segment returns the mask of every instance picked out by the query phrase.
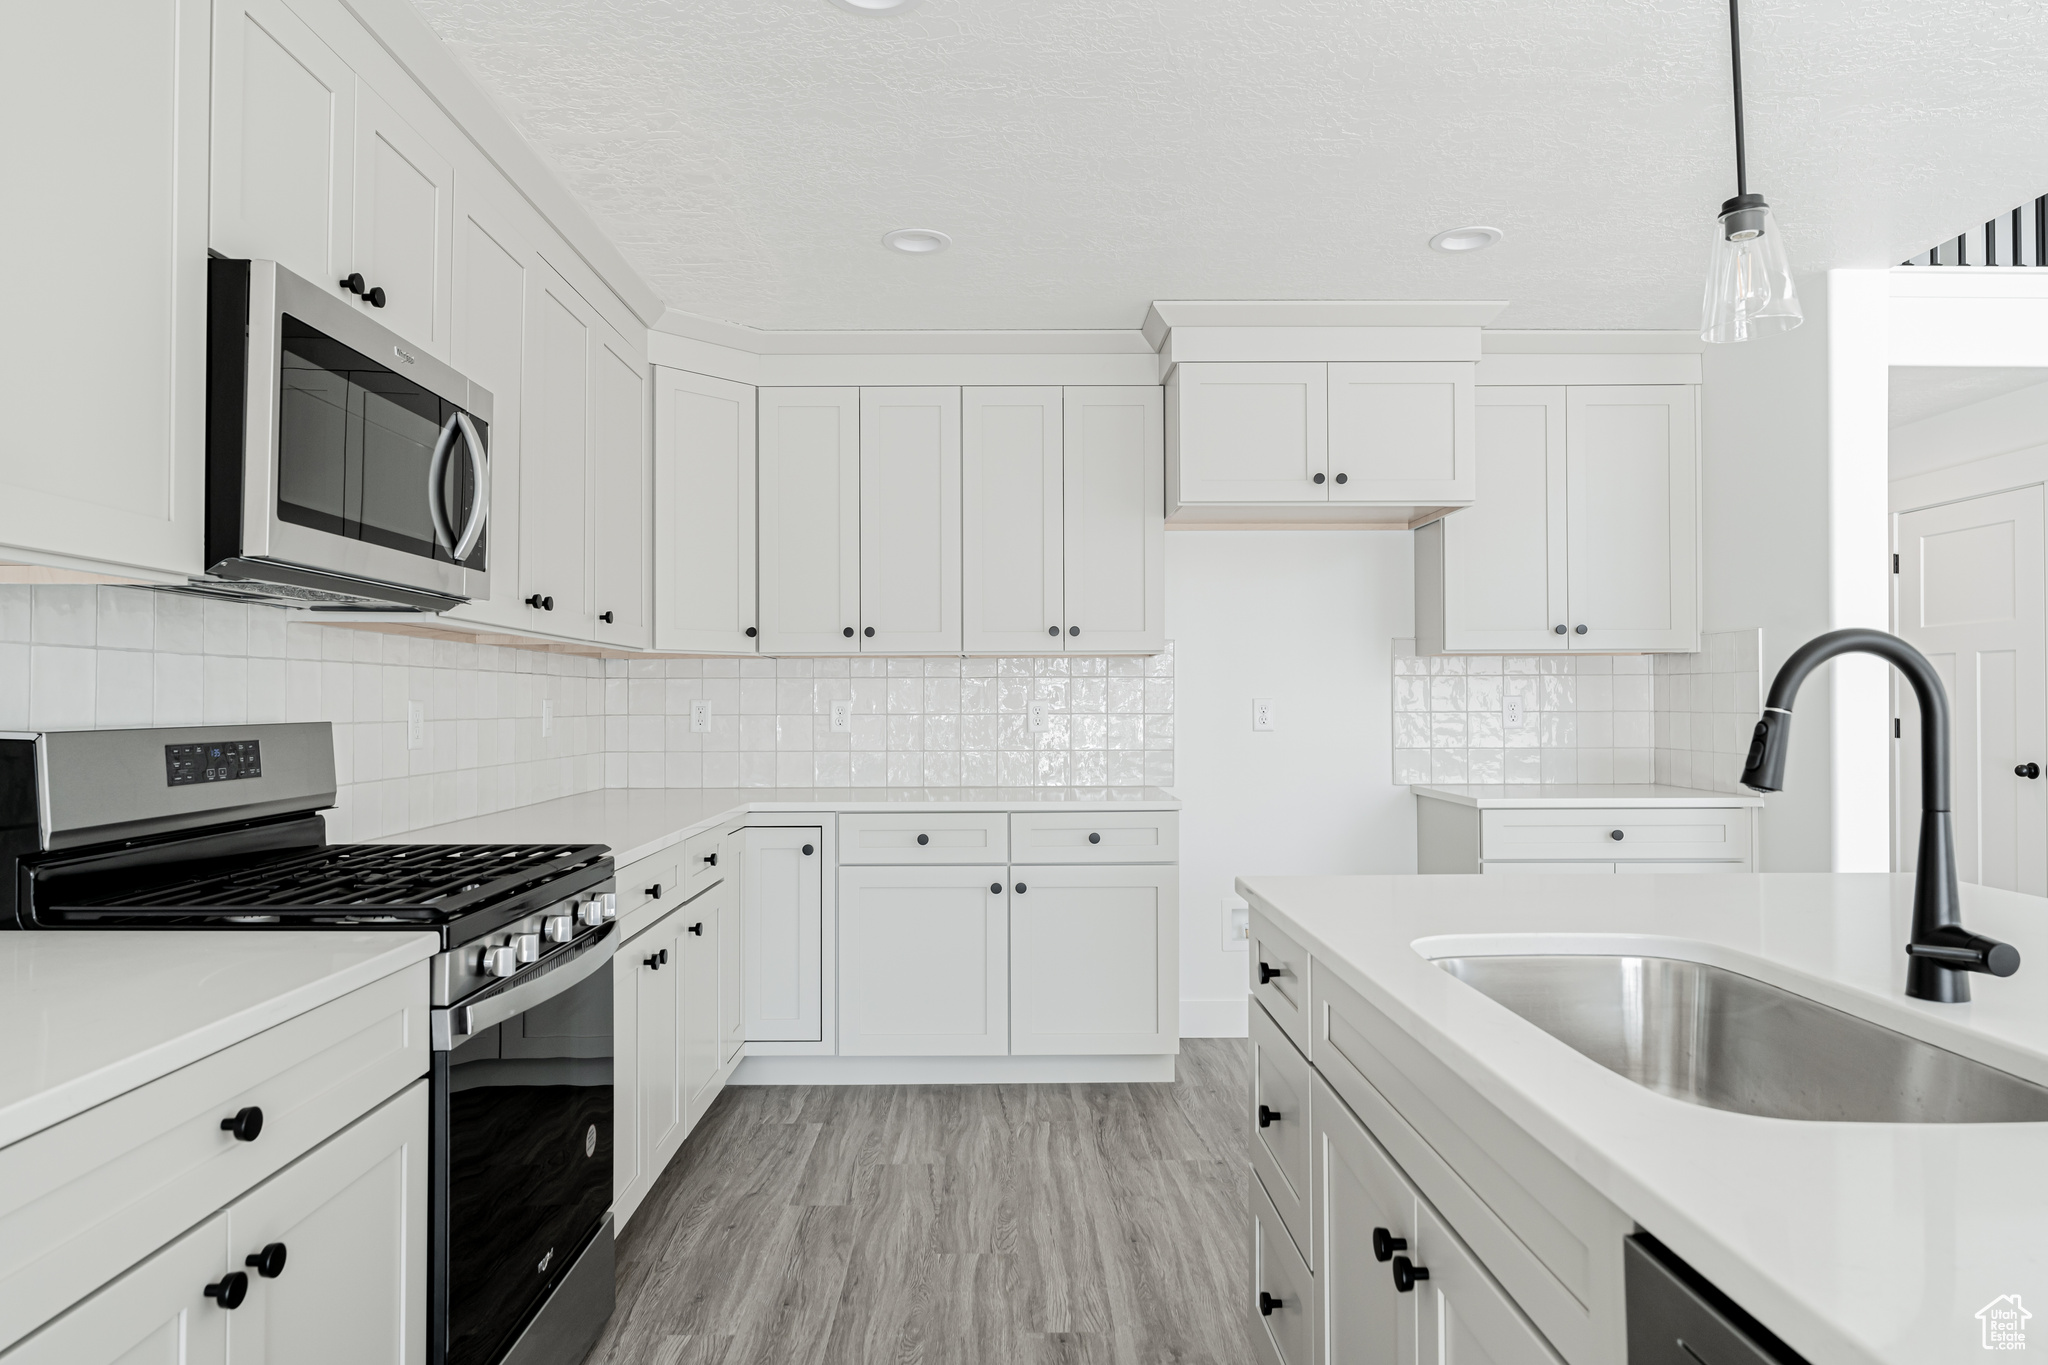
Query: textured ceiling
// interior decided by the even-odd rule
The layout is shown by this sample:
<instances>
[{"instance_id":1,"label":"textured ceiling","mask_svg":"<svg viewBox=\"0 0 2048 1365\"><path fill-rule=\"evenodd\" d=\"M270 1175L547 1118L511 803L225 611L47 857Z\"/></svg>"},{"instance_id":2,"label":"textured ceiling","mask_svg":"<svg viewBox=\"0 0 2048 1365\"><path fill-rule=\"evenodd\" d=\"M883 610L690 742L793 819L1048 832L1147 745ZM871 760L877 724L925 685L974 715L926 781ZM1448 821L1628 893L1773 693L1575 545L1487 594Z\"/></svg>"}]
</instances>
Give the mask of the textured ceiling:
<instances>
[{"instance_id":1,"label":"textured ceiling","mask_svg":"<svg viewBox=\"0 0 2048 1365\"><path fill-rule=\"evenodd\" d=\"M672 307L764 328L1136 328L1153 298L1493 298L1513 301L1497 327L1692 328L1713 212L1732 191L1725 6L1713 0L935 0L894 19L849 14L821 0L414 0ZM1752 184L1775 205L1798 269L1886 265L2048 188L2048 3L2033 0L1752 0L1745 14ZM1469 222L1503 228L1505 243L1467 258L1429 252L1431 233ZM929 258L885 252L878 238L905 225L948 231L954 248Z\"/></svg>"}]
</instances>

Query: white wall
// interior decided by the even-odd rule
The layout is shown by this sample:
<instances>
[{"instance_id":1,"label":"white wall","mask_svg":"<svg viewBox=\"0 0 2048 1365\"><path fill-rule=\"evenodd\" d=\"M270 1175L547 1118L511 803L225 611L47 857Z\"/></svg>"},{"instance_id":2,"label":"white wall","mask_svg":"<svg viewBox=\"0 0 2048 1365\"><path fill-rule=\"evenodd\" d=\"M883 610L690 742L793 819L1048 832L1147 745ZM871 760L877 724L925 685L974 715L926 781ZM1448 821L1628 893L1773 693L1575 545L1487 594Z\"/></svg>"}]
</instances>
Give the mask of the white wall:
<instances>
[{"instance_id":1,"label":"white wall","mask_svg":"<svg viewBox=\"0 0 2048 1365\"><path fill-rule=\"evenodd\" d=\"M1406 531L1168 531L1166 632L1175 642L1175 790L1185 803L1181 823L1183 1033L1232 1037L1245 1032L1245 953L1223 949L1223 902L1243 874L1412 873L1415 869L1413 797L1392 781L1391 642L1413 631L1412 539ZM1252 698L1271 697L1276 705L1276 729L1252 731Z\"/></svg>"}]
</instances>

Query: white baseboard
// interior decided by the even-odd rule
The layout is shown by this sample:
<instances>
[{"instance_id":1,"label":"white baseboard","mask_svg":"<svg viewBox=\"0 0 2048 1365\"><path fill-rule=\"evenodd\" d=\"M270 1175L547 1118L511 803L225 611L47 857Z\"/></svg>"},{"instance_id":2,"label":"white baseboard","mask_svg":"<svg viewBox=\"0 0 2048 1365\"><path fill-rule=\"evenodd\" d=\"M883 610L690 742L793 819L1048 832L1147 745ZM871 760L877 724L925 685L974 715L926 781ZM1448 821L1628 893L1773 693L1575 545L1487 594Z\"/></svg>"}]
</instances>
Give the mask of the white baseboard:
<instances>
[{"instance_id":1,"label":"white baseboard","mask_svg":"<svg viewBox=\"0 0 2048 1365\"><path fill-rule=\"evenodd\" d=\"M1183 1038L1240 1038L1248 1035L1247 995L1223 999L1182 999L1180 1003L1180 1033Z\"/></svg>"},{"instance_id":2,"label":"white baseboard","mask_svg":"<svg viewBox=\"0 0 2048 1365\"><path fill-rule=\"evenodd\" d=\"M1059 1084L1064 1083L1167 1082L1174 1080L1175 1055L927 1057L816 1057L751 1055L742 1060L729 1085Z\"/></svg>"}]
</instances>

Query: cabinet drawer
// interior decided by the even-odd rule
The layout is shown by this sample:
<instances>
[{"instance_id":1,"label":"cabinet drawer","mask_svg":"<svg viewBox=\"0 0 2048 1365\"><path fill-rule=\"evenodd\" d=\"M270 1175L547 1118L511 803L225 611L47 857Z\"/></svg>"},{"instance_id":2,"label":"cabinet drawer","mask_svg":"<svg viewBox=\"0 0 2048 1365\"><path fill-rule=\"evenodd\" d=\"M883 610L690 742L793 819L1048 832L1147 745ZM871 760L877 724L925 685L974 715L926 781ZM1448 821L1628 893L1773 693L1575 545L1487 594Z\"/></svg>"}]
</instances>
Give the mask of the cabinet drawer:
<instances>
[{"instance_id":1,"label":"cabinet drawer","mask_svg":"<svg viewBox=\"0 0 2048 1365\"><path fill-rule=\"evenodd\" d=\"M1309 960L1307 952L1254 907L1248 916L1250 994L1304 1054L1309 1054Z\"/></svg>"},{"instance_id":2,"label":"cabinet drawer","mask_svg":"<svg viewBox=\"0 0 2048 1365\"><path fill-rule=\"evenodd\" d=\"M921 865L1006 863L1009 859L1008 818L1004 813L948 813L928 814L849 814L840 816L839 860L841 864Z\"/></svg>"},{"instance_id":3,"label":"cabinet drawer","mask_svg":"<svg viewBox=\"0 0 2048 1365\"><path fill-rule=\"evenodd\" d=\"M679 899L686 900L720 881L724 877L722 844L724 831L709 831L692 837L683 843L674 873L680 892Z\"/></svg>"},{"instance_id":4,"label":"cabinet drawer","mask_svg":"<svg viewBox=\"0 0 2048 1365\"><path fill-rule=\"evenodd\" d=\"M1022 864L1164 863L1177 861L1177 812L1124 811L1116 812L1061 811L1021 813L1010 816L1011 863Z\"/></svg>"},{"instance_id":5,"label":"cabinet drawer","mask_svg":"<svg viewBox=\"0 0 2048 1365\"><path fill-rule=\"evenodd\" d=\"M616 879L621 942L641 932L686 898L679 880L676 851L672 849L617 870Z\"/></svg>"},{"instance_id":6,"label":"cabinet drawer","mask_svg":"<svg viewBox=\"0 0 2048 1365\"><path fill-rule=\"evenodd\" d=\"M421 1076L428 1070L428 968L422 962L0 1150L0 1343L12 1342L211 1214ZM261 1108L263 1125L254 1140L240 1141L220 1124L246 1107Z\"/></svg>"},{"instance_id":7,"label":"cabinet drawer","mask_svg":"<svg viewBox=\"0 0 2048 1365\"><path fill-rule=\"evenodd\" d=\"M1248 1010L1251 1086L1249 1115L1252 1165L1298 1250L1313 1269L1312 1212L1312 1156L1309 1063L1259 1005L1253 1004Z\"/></svg>"},{"instance_id":8,"label":"cabinet drawer","mask_svg":"<svg viewBox=\"0 0 2048 1365\"><path fill-rule=\"evenodd\" d=\"M1481 812L1481 857L1487 860L1614 860L1749 861L1751 817L1748 807L1668 810L1584 809L1551 810L1533 809L1490 810Z\"/></svg>"},{"instance_id":9,"label":"cabinet drawer","mask_svg":"<svg viewBox=\"0 0 2048 1365\"><path fill-rule=\"evenodd\" d=\"M1314 1281L1256 1175L1250 1185L1253 1282L1247 1307L1255 1360L1261 1365L1310 1365L1314 1340Z\"/></svg>"}]
</instances>

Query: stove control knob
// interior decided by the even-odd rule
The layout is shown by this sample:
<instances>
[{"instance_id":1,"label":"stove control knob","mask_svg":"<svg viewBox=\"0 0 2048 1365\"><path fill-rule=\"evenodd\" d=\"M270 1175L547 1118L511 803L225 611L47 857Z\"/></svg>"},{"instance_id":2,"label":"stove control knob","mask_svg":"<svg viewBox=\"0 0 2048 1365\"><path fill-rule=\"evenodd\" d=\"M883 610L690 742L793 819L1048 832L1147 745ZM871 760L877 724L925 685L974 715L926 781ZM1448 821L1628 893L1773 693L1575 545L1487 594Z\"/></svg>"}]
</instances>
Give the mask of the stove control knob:
<instances>
[{"instance_id":1,"label":"stove control knob","mask_svg":"<svg viewBox=\"0 0 2048 1365\"><path fill-rule=\"evenodd\" d=\"M604 917L606 921L616 920L617 910L617 893L603 893L602 899L604 906Z\"/></svg>"},{"instance_id":2,"label":"stove control knob","mask_svg":"<svg viewBox=\"0 0 2048 1365\"><path fill-rule=\"evenodd\" d=\"M572 915L565 914L547 917L544 932L547 940L554 943L565 943L571 940L575 931L575 920Z\"/></svg>"},{"instance_id":3,"label":"stove control knob","mask_svg":"<svg viewBox=\"0 0 2048 1365\"><path fill-rule=\"evenodd\" d=\"M584 926L595 927L607 922L602 899L600 898L581 903L577 906L576 917Z\"/></svg>"},{"instance_id":4,"label":"stove control knob","mask_svg":"<svg viewBox=\"0 0 2048 1365\"><path fill-rule=\"evenodd\" d=\"M538 933L521 933L513 936L513 945L516 949L517 959L520 964L529 964L539 961L542 952L541 937Z\"/></svg>"},{"instance_id":5,"label":"stove control knob","mask_svg":"<svg viewBox=\"0 0 2048 1365\"><path fill-rule=\"evenodd\" d=\"M486 974L496 977L509 977L518 970L518 951L512 946L485 948L482 958L482 969Z\"/></svg>"}]
</instances>

